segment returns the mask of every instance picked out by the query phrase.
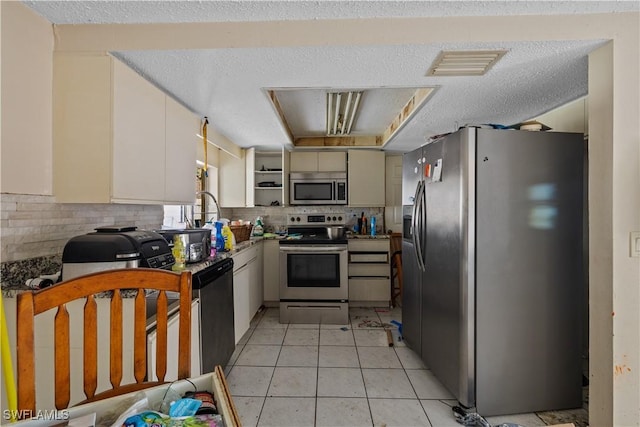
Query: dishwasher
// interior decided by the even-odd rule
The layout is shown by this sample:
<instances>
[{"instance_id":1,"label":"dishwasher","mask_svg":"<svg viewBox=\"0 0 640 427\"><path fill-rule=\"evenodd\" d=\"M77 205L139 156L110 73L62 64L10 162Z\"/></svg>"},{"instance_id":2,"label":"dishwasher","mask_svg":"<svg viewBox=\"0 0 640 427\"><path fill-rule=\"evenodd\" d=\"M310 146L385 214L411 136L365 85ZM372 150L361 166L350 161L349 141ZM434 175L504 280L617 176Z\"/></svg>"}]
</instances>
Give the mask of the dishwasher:
<instances>
[{"instance_id":1,"label":"dishwasher","mask_svg":"<svg viewBox=\"0 0 640 427\"><path fill-rule=\"evenodd\" d=\"M200 350L201 370L202 374L214 371L216 364L225 367L235 349L233 278L233 267L234 263L232 257L217 262L211 266L193 275L193 297L200 299L199 311L200 337Z\"/></svg>"},{"instance_id":2,"label":"dishwasher","mask_svg":"<svg viewBox=\"0 0 640 427\"><path fill-rule=\"evenodd\" d=\"M233 259L229 258L219 261L197 272L192 274L192 300L198 302L196 312L192 312L192 316L198 315L198 319L192 318L192 324L199 325L197 332L192 329L192 349L199 348L199 354L192 356L192 363L196 363L199 358L199 374L212 372L217 364L225 367L235 349L235 341L233 299ZM154 335L155 327L155 318L158 292L147 294L147 337ZM177 322L174 316L178 309L179 302L176 294L168 293L169 321L170 325ZM194 346L194 341L199 344Z\"/></svg>"}]
</instances>

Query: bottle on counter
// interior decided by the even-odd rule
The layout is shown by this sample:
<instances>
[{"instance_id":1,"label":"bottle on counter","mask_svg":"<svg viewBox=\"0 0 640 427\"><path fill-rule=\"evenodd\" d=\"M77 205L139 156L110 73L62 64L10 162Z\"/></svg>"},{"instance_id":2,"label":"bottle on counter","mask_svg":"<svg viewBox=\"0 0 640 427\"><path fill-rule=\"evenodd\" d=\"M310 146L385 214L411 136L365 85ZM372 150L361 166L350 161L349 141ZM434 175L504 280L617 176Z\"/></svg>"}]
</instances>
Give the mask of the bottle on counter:
<instances>
[{"instance_id":1,"label":"bottle on counter","mask_svg":"<svg viewBox=\"0 0 640 427\"><path fill-rule=\"evenodd\" d=\"M172 253L174 257L175 261L174 265L172 267L172 271L181 271L185 269L186 259L186 248L182 239L179 234L174 235Z\"/></svg>"},{"instance_id":2,"label":"bottle on counter","mask_svg":"<svg viewBox=\"0 0 640 427\"><path fill-rule=\"evenodd\" d=\"M215 257L217 250L215 245L216 237L216 232L215 225L210 222L207 222L202 228L211 230L210 235L210 257L213 258Z\"/></svg>"},{"instance_id":3,"label":"bottle on counter","mask_svg":"<svg viewBox=\"0 0 640 427\"><path fill-rule=\"evenodd\" d=\"M234 236L228 224L225 223L222 227L222 234L224 242L224 250L226 251L230 251L234 249Z\"/></svg>"},{"instance_id":4,"label":"bottle on counter","mask_svg":"<svg viewBox=\"0 0 640 427\"><path fill-rule=\"evenodd\" d=\"M222 233L223 223L219 221L218 220L215 224L216 231L215 232L215 248L217 252L221 252L225 250L225 245L224 238Z\"/></svg>"},{"instance_id":5,"label":"bottle on counter","mask_svg":"<svg viewBox=\"0 0 640 427\"><path fill-rule=\"evenodd\" d=\"M376 217L372 215L371 217L370 228L370 235L372 236L376 236Z\"/></svg>"},{"instance_id":6,"label":"bottle on counter","mask_svg":"<svg viewBox=\"0 0 640 427\"><path fill-rule=\"evenodd\" d=\"M252 234L254 236L263 236L264 232L264 228L263 221L261 216L258 216L256 219Z\"/></svg>"}]
</instances>

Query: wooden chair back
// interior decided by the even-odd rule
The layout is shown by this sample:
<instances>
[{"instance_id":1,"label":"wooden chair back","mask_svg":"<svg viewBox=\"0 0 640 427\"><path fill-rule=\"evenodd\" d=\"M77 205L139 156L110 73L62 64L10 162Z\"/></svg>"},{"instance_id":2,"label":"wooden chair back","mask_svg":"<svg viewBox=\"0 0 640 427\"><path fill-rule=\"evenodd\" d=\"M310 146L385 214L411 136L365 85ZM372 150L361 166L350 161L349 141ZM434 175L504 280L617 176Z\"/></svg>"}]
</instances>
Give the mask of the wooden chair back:
<instances>
[{"instance_id":1,"label":"wooden chair back","mask_svg":"<svg viewBox=\"0 0 640 427\"><path fill-rule=\"evenodd\" d=\"M17 345L18 409L21 414L35 413L36 407L35 350L34 325L36 316L51 309L57 308L52 328L55 342L54 358L55 368L55 405L58 410L68 408L70 400L70 318L65 304L78 299L86 299L83 311L83 386L86 399L83 403L102 399L163 384L167 368L167 339L168 311L167 292L179 292L179 321L178 380L190 377L191 287L191 272L184 272L180 274L158 269L137 268L105 271L75 278L41 290L19 294L17 302ZM98 374L97 340L98 332L96 293L112 292L109 308L110 316L110 345L109 366L111 389L96 394ZM157 339L156 356L156 375L159 381L147 381L146 290L158 290L156 322ZM123 375L123 328L133 328L133 374L136 383L121 384ZM123 325L123 290L135 294L134 309L134 325Z\"/></svg>"}]
</instances>

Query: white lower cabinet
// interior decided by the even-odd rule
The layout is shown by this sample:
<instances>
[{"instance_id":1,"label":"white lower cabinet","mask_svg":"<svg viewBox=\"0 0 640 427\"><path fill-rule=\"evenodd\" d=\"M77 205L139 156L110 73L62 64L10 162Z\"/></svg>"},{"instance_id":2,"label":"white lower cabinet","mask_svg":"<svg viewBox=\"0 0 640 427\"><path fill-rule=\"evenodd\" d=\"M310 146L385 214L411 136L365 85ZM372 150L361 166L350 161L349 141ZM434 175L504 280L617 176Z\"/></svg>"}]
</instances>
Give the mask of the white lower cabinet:
<instances>
[{"instance_id":1,"label":"white lower cabinet","mask_svg":"<svg viewBox=\"0 0 640 427\"><path fill-rule=\"evenodd\" d=\"M249 301L250 315L250 321L263 304L264 299L263 296L263 243L258 244L254 245L255 256L250 264L250 297Z\"/></svg>"},{"instance_id":2,"label":"white lower cabinet","mask_svg":"<svg viewBox=\"0 0 640 427\"><path fill-rule=\"evenodd\" d=\"M263 240L263 246L264 253L263 257L264 261L263 265L264 271L264 292L263 297L265 305L273 307L279 307L279 282L280 278L279 265L279 240Z\"/></svg>"},{"instance_id":3,"label":"white lower cabinet","mask_svg":"<svg viewBox=\"0 0 640 427\"><path fill-rule=\"evenodd\" d=\"M262 304L263 300L262 273L262 245L258 243L233 255L234 263L233 283L234 293L234 318L235 340L237 344L250 327L251 320Z\"/></svg>"},{"instance_id":4,"label":"white lower cabinet","mask_svg":"<svg viewBox=\"0 0 640 427\"><path fill-rule=\"evenodd\" d=\"M350 305L361 306L389 304L391 295L390 267L389 260L390 240L382 239L352 239L348 241L348 255L349 297Z\"/></svg>"},{"instance_id":5,"label":"white lower cabinet","mask_svg":"<svg viewBox=\"0 0 640 427\"><path fill-rule=\"evenodd\" d=\"M177 369L178 365L179 324L180 315L178 310L174 314L169 317L167 327L167 368L165 381L175 381L178 377ZM191 376L193 377L201 375L200 366L200 335L199 313L200 299L195 299L192 301L191 316ZM158 380L155 374L157 335L155 329L147 334L147 362L148 376L149 380Z\"/></svg>"},{"instance_id":6,"label":"white lower cabinet","mask_svg":"<svg viewBox=\"0 0 640 427\"><path fill-rule=\"evenodd\" d=\"M249 300L249 291L250 273L248 264L234 270L233 278L234 298L234 320L235 340L236 345L249 328L251 319L250 315Z\"/></svg>"}]
</instances>

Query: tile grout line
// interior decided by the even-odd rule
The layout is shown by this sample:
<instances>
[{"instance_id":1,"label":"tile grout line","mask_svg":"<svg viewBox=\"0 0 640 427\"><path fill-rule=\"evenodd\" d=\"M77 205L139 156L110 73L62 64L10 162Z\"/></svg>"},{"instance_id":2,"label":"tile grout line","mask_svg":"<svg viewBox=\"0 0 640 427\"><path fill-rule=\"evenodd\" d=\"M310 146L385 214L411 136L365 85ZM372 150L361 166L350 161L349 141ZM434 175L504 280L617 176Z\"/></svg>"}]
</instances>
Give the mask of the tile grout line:
<instances>
[{"instance_id":1,"label":"tile grout line","mask_svg":"<svg viewBox=\"0 0 640 427\"><path fill-rule=\"evenodd\" d=\"M316 372L316 389L315 396L314 415L313 424L315 427L317 423L318 407L318 401L319 379L319 370L320 366L319 365L320 351L321 329L321 323L318 329L317 359Z\"/></svg>"},{"instance_id":2,"label":"tile grout line","mask_svg":"<svg viewBox=\"0 0 640 427\"><path fill-rule=\"evenodd\" d=\"M359 347L356 341L355 336L355 332L353 328L352 330L354 341L354 343L358 357L358 361L360 366L360 371L363 383L363 385L365 393L365 397L367 402L367 406L369 410L369 414L371 419L372 427L374 424L373 417L373 413L372 413L370 400L369 398L365 380L363 372L362 363L360 359L360 354Z\"/></svg>"},{"instance_id":3,"label":"tile grout line","mask_svg":"<svg viewBox=\"0 0 640 427\"><path fill-rule=\"evenodd\" d=\"M260 425L260 421L265 405L266 407L266 400L269 396L269 390L272 382L275 375L275 368L276 370L278 360L282 351L282 348L284 344L284 340L289 329L289 325L287 324L284 335L280 344L280 348L278 352L278 356L273 367L272 374L267 387L262 405L257 419L256 426ZM257 330L257 324L256 327Z\"/></svg>"}]
</instances>

